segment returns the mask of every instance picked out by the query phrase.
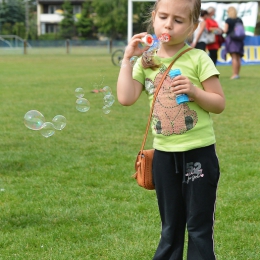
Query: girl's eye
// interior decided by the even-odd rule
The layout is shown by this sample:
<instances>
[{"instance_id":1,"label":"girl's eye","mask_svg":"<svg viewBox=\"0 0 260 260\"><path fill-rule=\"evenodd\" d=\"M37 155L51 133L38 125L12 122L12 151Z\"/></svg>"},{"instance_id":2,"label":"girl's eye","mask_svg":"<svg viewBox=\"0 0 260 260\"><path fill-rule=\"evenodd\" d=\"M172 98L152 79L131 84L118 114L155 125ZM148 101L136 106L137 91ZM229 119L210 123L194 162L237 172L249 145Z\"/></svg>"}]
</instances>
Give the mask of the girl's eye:
<instances>
[{"instance_id":1,"label":"girl's eye","mask_svg":"<svg viewBox=\"0 0 260 260\"><path fill-rule=\"evenodd\" d=\"M182 23L182 21L178 20L174 20L178 23Z\"/></svg>"},{"instance_id":2,"label":"girl's eye","mask_svg":"<svg viewBox=\"0 0 260 260\"><path fill-rule=\"evenodd\" d=\"M161 16L160 19L166 19L166 17L165 16Z\"/></svg>"}]
</instances>

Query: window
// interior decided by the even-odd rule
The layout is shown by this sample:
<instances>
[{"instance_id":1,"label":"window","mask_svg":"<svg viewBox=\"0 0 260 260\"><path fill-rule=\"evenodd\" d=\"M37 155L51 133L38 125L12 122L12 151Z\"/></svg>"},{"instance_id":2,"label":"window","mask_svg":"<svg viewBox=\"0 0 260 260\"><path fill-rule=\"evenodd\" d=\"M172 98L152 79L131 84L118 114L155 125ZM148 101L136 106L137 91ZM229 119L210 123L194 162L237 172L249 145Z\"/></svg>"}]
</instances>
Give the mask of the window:
<instances>
[{"instance_id":1,"label":"window","mask_svg":"<svg viewBox=\"0 0 260 260\"><path fill-rule=\"evenodd\" d=\"M61 7L60 5L49 5L48 8L48 13L51 14L55 14L55 11L62 8Z\"/></svg>"},{"instance_id":2,"label":"window","mask_svg":"<svg viewBox=\"0 0 260 260\"><path fill-rule=\"evenodd\" d=\"M46 28L45 33L57 33L58 29L58 28L57 24L46 24L45 30Z\"/></svg>"},{"instance_id":3,"label":"window","mask_svg":"<svg viewBox=\"0 0 260 260\"><path fill-rule=\"evenodd\" d=\"M73 5L73 14L76 14L81 13L81 6L79 5Z\"/></svg>"}]
</instances>

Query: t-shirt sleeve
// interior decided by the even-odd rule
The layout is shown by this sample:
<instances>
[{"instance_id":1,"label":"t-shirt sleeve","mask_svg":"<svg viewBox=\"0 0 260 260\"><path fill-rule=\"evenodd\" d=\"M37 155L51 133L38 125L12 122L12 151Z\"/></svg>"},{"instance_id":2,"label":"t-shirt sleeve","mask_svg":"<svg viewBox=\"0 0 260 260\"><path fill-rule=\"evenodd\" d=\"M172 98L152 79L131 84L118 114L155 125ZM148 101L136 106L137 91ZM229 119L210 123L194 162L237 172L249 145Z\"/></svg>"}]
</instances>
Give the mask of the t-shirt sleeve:
<instances>
[{"instance_id":1,"label":"t-shirt sleeve","mask_svg":"<svg viewBox=\"0 0 260 260\"><path fill-rule=\"evenodd\" d=\"M140 57L135 64L133 68L133 74L132 72L133 79L138 80L136 81L140 82L143 86L145 82L145 75L144 70L141 64L141 57Z\"/></svg>"},{"instance_id":2,"label":"t-shirt sleeve","mask_svg":"<svg viewBox=\"0 0 260 260\"><path fill-rule=\"evenodd\" d=\"M219 76L220 74L213 62L206 52L201 52L200 58L200 62L198 62L198 75L200 82L202 82L209 78L209 77L214 76L214 75Z\"/></svg>"}]
</instances>

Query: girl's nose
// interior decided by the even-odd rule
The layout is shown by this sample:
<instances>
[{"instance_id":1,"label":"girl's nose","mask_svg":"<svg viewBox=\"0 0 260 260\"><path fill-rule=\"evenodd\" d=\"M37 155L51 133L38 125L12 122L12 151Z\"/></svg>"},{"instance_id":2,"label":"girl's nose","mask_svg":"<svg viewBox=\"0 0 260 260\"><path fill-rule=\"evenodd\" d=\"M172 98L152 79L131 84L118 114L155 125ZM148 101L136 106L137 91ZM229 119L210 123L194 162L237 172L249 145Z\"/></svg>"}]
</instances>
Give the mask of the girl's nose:
<instances>
[{"instance_id":1,"label":"girl's nose","mask_svg":"<svg viewBox=\"0 0 260 260\"><path fill-rule=\"evenodd\" d=\"M172 29L172 23L171 19L167 19L165 24L165 28L168 29Z\"/></svg>"}]
</instances>

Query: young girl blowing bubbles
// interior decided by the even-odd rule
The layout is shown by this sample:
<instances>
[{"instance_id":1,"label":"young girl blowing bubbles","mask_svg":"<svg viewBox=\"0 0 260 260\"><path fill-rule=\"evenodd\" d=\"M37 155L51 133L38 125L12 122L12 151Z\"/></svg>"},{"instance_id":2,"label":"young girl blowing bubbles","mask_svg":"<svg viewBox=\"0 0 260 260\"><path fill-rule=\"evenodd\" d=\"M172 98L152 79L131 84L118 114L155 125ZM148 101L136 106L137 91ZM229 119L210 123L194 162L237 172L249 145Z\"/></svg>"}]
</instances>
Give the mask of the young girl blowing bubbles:
<instances>
[{"instance_id":1,"label":"young girl blowing bubbles","mask_svg":"<svg viewBox=\"0 0 260 260\"><path fill-rule=\"evenodd\" d=\"M215 149L215 138L210 113L221 113L225 106L225 99L219 79L219 73L212 61L204 51L197 49L192 49L184 54L176 61L171 69L181 69L181 75L173 78L167 75L156 99L152 117L152 132L154 136L153 145L155 149L153 164L153 179L155 187L162 226L160 242L153 258L155 260L182 260L186 226L188 233L188 245L187 260L215 260L213 233L215 207L217 187L219 178L219 165ZM134 35L126 48L117 83L117 94L119 102L126 107L135 103L144 89L151 105L154 93L163 73L178 54L189 47L185 42L193 33L198 24L201 4L201 0L157 0L151 13L151 22L155 35L159 39L162 34L168 34L170 40L161 43L160 47L152 60L147 60L146 55L142 55L148 48L139 47L146 32ZM176 102L175 97L180 94L187 94L190 101L179 105ZM133 69L129 60L134 56L140 56Z\"/></svg>"}]
</instances>

